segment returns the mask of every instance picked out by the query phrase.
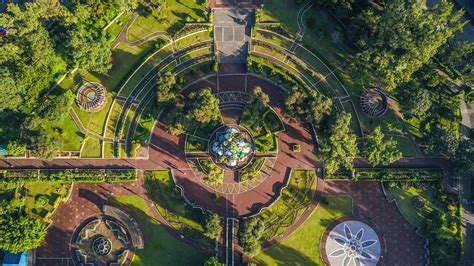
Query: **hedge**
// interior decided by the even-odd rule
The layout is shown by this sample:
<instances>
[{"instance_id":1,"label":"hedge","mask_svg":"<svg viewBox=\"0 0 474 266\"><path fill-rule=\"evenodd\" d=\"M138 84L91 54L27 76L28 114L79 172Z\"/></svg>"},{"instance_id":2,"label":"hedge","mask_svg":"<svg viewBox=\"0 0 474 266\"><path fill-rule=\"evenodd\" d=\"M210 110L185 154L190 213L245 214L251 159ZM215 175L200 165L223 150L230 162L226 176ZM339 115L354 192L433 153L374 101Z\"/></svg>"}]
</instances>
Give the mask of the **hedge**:
<instances>
[{"instance_id":1,"label":"hedge","mask_svg":"<svg viewBox=\"0 0 474 266\"><path fill-rule=\"evenodd\" d=\"M355 171L355 177L351 178L351 174L347 171L342 170L330 176L325 176L325 179L330 180L347 180L351 179L355 180L367 180L387 182L394 181L433 181L442 179L443 175L442 169L438 168L356 168Z\"/></svg>"},{"instance_id":2,"label":"hedge","mask_svg":"<svg viewBox=\"0 0 474 266\"><path fill-rule=\"evenodd\" d=\"M0 183L15 183L36 182L40 181L47 182L109 182L132 181L137 179L137 173L135 169L17 169L13 170L0 170Z\"/></svg>"}]
</instances>

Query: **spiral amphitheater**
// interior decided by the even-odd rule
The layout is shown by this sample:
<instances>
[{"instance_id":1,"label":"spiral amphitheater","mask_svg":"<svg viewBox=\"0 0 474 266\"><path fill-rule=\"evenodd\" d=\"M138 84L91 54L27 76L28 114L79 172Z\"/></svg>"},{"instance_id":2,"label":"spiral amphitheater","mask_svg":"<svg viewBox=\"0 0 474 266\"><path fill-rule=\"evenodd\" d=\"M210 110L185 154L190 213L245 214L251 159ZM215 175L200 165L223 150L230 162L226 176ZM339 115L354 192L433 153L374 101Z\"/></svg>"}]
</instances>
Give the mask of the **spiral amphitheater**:
<instances>
[{"instance_id":1,"label":"spiral amphitheater","mask_svg":"<svg viewBox=\"0 0 474 266\"><path fill-rule=\"evenodd\" d=\"M388 98L386 94L383 90L376 88L368 88L361 94L360 99L360 108L364 113L370 117L377 118L383 116L387 112L388 108Z\"/></svg>"},{"instance_id":2,"label":"spiral amphitheater","mask_svg":"<svg viewBox=\"0 0 474 266\"><path fill-rule=\"evenodd\" d=\"M79 107L83 110L89 112L94 112L98 111L103 108L107 100L106 95L107 92L103 85L93 82L88 82L81 86L78 91L76 95L76 102Z\"/></svg>"}]
</instances>

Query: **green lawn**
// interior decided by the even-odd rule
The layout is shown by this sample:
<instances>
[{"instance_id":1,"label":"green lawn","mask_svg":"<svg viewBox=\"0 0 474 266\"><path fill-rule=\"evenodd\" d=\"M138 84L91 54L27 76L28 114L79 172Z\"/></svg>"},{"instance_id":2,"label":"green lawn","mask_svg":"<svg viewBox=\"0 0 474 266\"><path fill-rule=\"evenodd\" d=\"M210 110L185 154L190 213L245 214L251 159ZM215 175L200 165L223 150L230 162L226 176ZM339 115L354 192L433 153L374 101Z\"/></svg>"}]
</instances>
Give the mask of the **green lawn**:
<instances>
[{"instance_id":1,"label":"green lawn","mask_svg":"<svg viewBox=\"0 0 474 266\"><path fill-rule=\"evenodd\" d=\"M204 140L200 138L195 137L189 134L186 140L186 152L202 152L207 150L208 146L208 141Z\"/></svg>"},{"instance_id":2,"label":"green lawn","mask_svg":"<svg viewBox=\"0 0 474 266\"><path fill-rule=\"evenodd\" d=\"M104 150L104 156L102 157L107 158L114 158L113 147L113 143L109 142L104 142L104 147L103 152Z\"/></svg>"},{"instance_id":3,"label":"green lawn","mask_svg":"<svg viewBox=\"0 0 474 266\"><path fill-rule=\"evenodd\" d=\"M150 139L153 128L157 117L161 110L157 105L156 101L153 98L147 105L146 107L139 117L137 127L132 139L137 142L143 145Z\"/></svg>"},{"instance_id":4,"label":"green lawn","mask_svg":"<svg viewBox=\"0 0 474 266\"><path fill-rule=\"evenodd\" d=\"M128 36L129 41L136 41L152 33L159 31L166 31L172 35L184 27L186 21L193 22L205 22L206 20L205 14L207 6L203 0L166 0L159 3L163 5L159 9L155 9L148 15L143 15L139 16L129 29Z\"/></svg>"},{"instance_id":5,"label":"green lawn","mask_svg":"<svg viewBox=\"0 0 474 266\"><path fill-rule=\"evenodd\" d=\"M292 234L281 242L262 252L255 258L257 264L262 265L324 265L320 256L320 240L324 231L329 224L336 219L352 213L351 198L346 196L327 196L329 201L328 205L319 205L307 221Z\"/></svg>"},{"instance_id":6,"label":"green lawn","mask_svg":"<svg viewBox=\"0 0 474 266\"><path fill-rule=\"evenodd\" d=\"M283 189L281 197L271 206L262 210L260 217L264 220L266 228L264 236L265 239L270 240L284 232L290 226L295 222L308 207L315 193L317 179L314 171L294 170L290 178L290 181L287 187Z\"/></svg>"},{"instance_id":7,"label":"green lawn","mask_svg":"<svg viewBox=\"0 0 474 266\"><path fill-rule=\"evenodd\" d=\"M354 133L355 133L357 137L362 137L362 133L359 125L358 118L356 111L350 101L349 101L342 103L342 104L345 111L346 112L351 114L351 121L350 126L353 132Z\"/></svg>"},{"instance_id":8,"label":"green lawn","mask_svg":"<svg viewBox=\"0 0 474 266\"><path fill-rule=\"evenodd\" d=\"M131 17L132 15L133 14L129 12L125 12L112 24L108 27L107 32L110 36L110 40L113 42L118 36L122 30L123 28Z\"/></svg>"},{"instance_id":9,"label":"green lawn","mask_svg":"<svg viewBox=\"0 0 474 266\"><path fill-rule=\"evenodd\" d=\"M144 237L145 249L141 250L135 250L135 255L131 265L141 265L145 266L152 265L202 265L208 256L196 250L170 235L160 223L148 215L150 211L145 200L138 196L117 196L113 199L125 208L137 221L140 226Z\"/></svg>"},{"instance_id":10,"label":"green lawn","mask_svg":"<svg viewBox=\"0 0 474 266\"><path fill-rule=\"evenodd\" d=\"M211 246L215 243L203 235L203 224L205 219L205 215L200 210L194 209L190 206L186 204L178 189L171 178L171 173L165 169L161 171L148 171L144 172L145 184L148 192L154 200L156 207L162 216L167 220L170 225L179 231L185 236L204 245Z\"/></svg>"},{"instance_id":11,"label":"green lawn","mask_svg":"<svg viewBox=\"0 0 474 266\"><path fill-rule=\"evenodd\" d=\"M81 144L84 140L84 135L82 134L73 120L70 116L67 116L64 121L60 127L62 131L63 150L68 151L79 151L81 146Z\"/></svg>"},{"instance_id":12,"label":"green lawn","mask_svg":"<svg viewBox=\"0 0 474 266\"><path fill-rule=\"evenodd\" d=\"M403 136L394 136L393 139L397 141L397 147L402 153L403 157L414 157L416 156L416 152L414 148L412 146L410 142L407 137Z\"/></svg>"},{"instance_id":13,"label":"green lawn","mask_svg":"<svg viewBox=\"0 0 474 266\"><path fill-rule=\"evenodd\" d=\"M102 134L104 129L104 125L107 115L109 109L113 101L113 97L111 93L107 93L107 102L101 110L97 112L88 112L81 110L74 102L73 108L76 113L80 119L85 128L94 133L98 134Z\"/></svg>"},{"instance_id":14,"label":"green lawn","mask_svg":"<svg viewBox=\"0 0 474 266\"><path fill-rule=\"evenodd\" d=\"M68 195L71 184L65 184L53 182L46 183L42 182L40 183L27 183L24 187L26 193L25 202L25 208L26 212L30 217L34 217L44 221L44 222L49 223L49 217L54 209L56 208L59 203L59 201Z\"/></svg>"},{"instance_id":15,"label":"green lawn","mask_svg":"<svg viewBox=\"0 0 474 266\"><path fill-rule=\"evenodd\" d=\"M101 147L100 140L91 138L87 138L84 143L83 146L80 156L82 158L101 158Z\"/></svg>"}]
</instances>

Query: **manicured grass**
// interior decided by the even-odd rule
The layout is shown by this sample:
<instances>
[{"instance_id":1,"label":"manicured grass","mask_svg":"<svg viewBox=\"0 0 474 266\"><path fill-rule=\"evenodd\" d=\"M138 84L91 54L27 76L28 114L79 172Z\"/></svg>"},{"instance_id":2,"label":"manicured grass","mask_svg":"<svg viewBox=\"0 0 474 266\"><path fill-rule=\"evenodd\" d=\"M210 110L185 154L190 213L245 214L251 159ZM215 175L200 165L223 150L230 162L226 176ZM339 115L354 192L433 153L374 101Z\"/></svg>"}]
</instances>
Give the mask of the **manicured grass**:
<instances>
[{"instance_id":1,"label":"manicured grass","mask_svg":"<svg viewBox=\"0 0 474 266\"><path fill-rule=\"evenodd\" d=\"M81 158L101 158L101 147L100 140L91 138L86 138L86 139L83 145L84 145L80 154Z\"/></svg>"},{"instance_id":2,"label":"manicured grass","mask_svg":"<svg viewBox=\"0 0 474 266\"><path fill-rule=\"evenodd\" d=\"M317 208L304 224L297 229L294 233L282 241L257 255L255 259L258 264L265 265L324 265L320 256L320 241L323 233L328 225L336 219L348 215L352 213L351 198L346 196L327 196L329 203L326 205L319 205Z\"/></svg>"},{"instance_id":3,"label":"manicured grass","mask_svg":"<svg viewBox=\"0 0 474 266\"><path fill-rule=\"evenodd\" d=\"M416 152L414 148L412 146L407 137L403 136L394 136L393 139L397 141L397 147L402 153L403 157L414 157L416 156Z\"/></svg>"},{"instance_id":4,"label":"manicured grass","mask_svg":"<svg viewBox=\"0 0 474 266\"><path fill-rule=\"evenodd\" d=\"M189 35L176 41L176 46L178 50L181 50L194 44L207 41L211 41L212 39L209 31L199 31L201 32L196 32Z\"/></svg>"},{"instance_id":5,"label":"manicured grass","mask_svg":"<svg viewBox=\"0 0 474 266\"><path fill-rule=\"evenodd\" d=\"M128 111L126 114L126 116L124 121L120 130L120 137L121 139L125 139L128 133L129 128L133 118L134 117L137 106L134 104L132 104L128 110Z\"/></svg>"},{"instance_id":6,"label":"manicured grass","mask_svg":"<svg viewBox=\"0 0 474 266\"><path fill-rule=\"evenodd\" d=\"M60 200L68 195L71 184L53 183L46 183L42 182L40 183L29 183L24 186L25 194L25 208L26 212L30 217L34 217L44 221L44 222L49 223L49 218L52 212L57 206Z\"/></svg>"},{"instance_id":7,"label":"manicured grass","mask_svg":"<svg viewBox=\"0 0 474 266\"><path fill-rule=\"evenodd\" d=\"M146 55L148 60L143 63L141 62L145 60L145 56L141 58L142 59L136 63L138 69L134 70L133 76L131 72L118 93L121 96L128 96L135 88L139 83L148 73L152 69L166 58L173 52L172 45L166 44L160 48L156 51L151 54L151 49ZM138 64L143 64L139 66Z\"/></svg>"},{"instance_id":8,"label":"manicured grass","mask_svg":"<svg viewBox=\"0 0 474 266\"><path fill-rule=\"evenodd\" d=\"M186 142L186 152L203 152L207 150L208 145L208 141L204 140L200 138L195 137L191 135L188 135Z\"/></svg>"},{"instance_id":9,"label":"manicured grass","mask_svg":"<svg viewBox=\"0 0 474 266\"><path fill-rule=\"evenodd\" d=\"M115 128L122 110L124 103L123 101L119 100L115 100L109 115L105 136L110 138L114 138L115 134Z\"/></svg>"},{"instance_id":10,"label":"manicured grass","mask_svg":"<svg viewBox=\"0 0 474 266\"><path fill-rule=\"evenodd\" d=\"M144 110L139 117L137 127L132 139L136 142L140 143L141 145L145 145L148 140L150 139L154 124L161 110L157 105L156 100L152 99Z\"/></svg>"},{"instance_id":11,"label":"manicured grass","mask_svg":"<svg viewBox=\"0 0 474 266\"><path fill-rule=\"evenodd\" d=\"M121 43L113 50L112 55L112 67L106 75L95 73L90 73L86 78L90 80L96 80L102 84L110 91L118 92L120 86L128 77L133 71L149 54L155 47L154 41L135 46L131 47L126 44Z\"/></svg>"},{"instance_id":12,"label":"manicured grass","mask_svg":"<svg viewBox=\"0 0 474 266\"><path fill-rule=\"evenodd\" d=\"M73 120L70 116L67 116L64 121L60 127L62 131L63 150L66 151L79 151L81 146L82 141L84 140L84 136L80 131Z\"/></svg>"},{"instance_id":13,"label":"manicured grass","mask_svg":"<svg viewBox=\"0 0 474 266\"><path fill-rule=\"evenodd\" d=\"M295 222L308 207L314 195L315 191L317 179L314 171L294 170L291 175L289 183L287 187L283 189L281 197L271 206L262 210L260 217L264 220L266 228L264 235L265 239L270 240L284 232L290 226Z\"/></svg>"},{"instance_id":14,"label":"manicured grass","mask_svg":"<svg viewBox=\"0 0 474 266\"><path fill-rule=\"evenodd\" d=\"M113 143L111 142L104 142L104 156L102 157L107 158L114 158L113 147Z\"/></svg>"},{"instance_id":15,"label":"manicured grass","mask_svg":"<svg viewBox=\"0 0 474 266\"><path fill-rule=\"evenodd\" d=\"M140 15L130 28L128 32L128 37L129 41L136 41L152 33L160 31L165 31L173 35L184 26L186 21L193 22L206 22L205 13L207 6L204 1L200 0L197 1L193 0L168 0L165 2L161 2L161 7L158 9L154 9L150 15L146 16Z\"/></svg>"},{"instance_id":16,"label":"manicured grass","mask_svg":"<svg viewBox=\"0 0 474 266\"><path fill-rule=\"evenodd\" d=\"M204 245L211 246L215 243L203 235L203 224L205 219L205 215L201 211L186 204L182 196L181 196L179 188L173 182L170 171L164 170L162 171L147 171L144 173L145 185L148 192L156 203L155 206L162 216L167 220L170 225L179 231L185 236Z\"/></svg>"},{"instance_id":17,"label":"manicured grass","mask_svg":"<svg viewBox=\"0 0 474 266\"><path fill-rule=\"evenodd\" d=\"M191 67L186 69L179 73L179 76L184 78L187 84L193 81L194 81L206 76L213 74L217 73L216 72L214 68L215 64L215 60L210 60L212 61L207 61L194 65Z\"/></svg>"},{"instance_id":18,"label":"manicured grass","mask_svg":"<svg viewBox=\"0 0 474 266\"><path fill-rule=\"evenodd\" d=\"M345 111L346 112L351 114L351 128L353 132L358 136L356 137L362 137L362 135L360 127L358 121L358 117L354 108L351 102L349 101L342 103L343 106Z\"/></svg>"},{"instance_id":19,"label":"manicured grass","mask_svg":"<svg viewBox=\"0 0 474 266\"><path fill-rule=\"evenodd\" d=\"M208 256L196 250L177 239L167 232L164 226L147 214L151 213L145 200L139 196L117 196L113 199L118 203L137 220L144 237L145 249L141 250L135 250L135 255L131 265L143 266L154 265L202 265Z\"/></svg>"},{"instance_id":20,"label":"manicured grass","mask_svg":"<svg viewBox=\"0 0 474 266\"><path fill-rule=\"evenodd\" d=\"M266 31L260 30L256 29L258 30L253 31L254 35L252 37L258 40L263 40L282 47L289 50L291 47L292 43L293 42L289 40L280 36Z\"/></svg>"},{"instance_id":21,"label":"manicured grass","mask_svg":"<svg viewBox=\"0 0 474 266\"><path fill-rule=\"evenodd\" d=\"M124 13L112 24L108 27L107 32L110 36L110 40L113 42L118 36L122 30L123 28L131 17L133 13L127 12L125 13Z\"/></svg>"},{"instance_id":22,"label":"manicured grass","mask_svg":"<svg viewBox=\"0 0 474 266\"><path fill-rule=\"evenodd\" d=\"M76 113L80 119L85 128L92 132L101 135L104 129L104 125L107 115L109 109L113 101L112 97L113 97L111 93L107 93L107 102L101 110L97 112L88 112L81 110L74 102L73 108Z\"/></svg>"}]
</instances>

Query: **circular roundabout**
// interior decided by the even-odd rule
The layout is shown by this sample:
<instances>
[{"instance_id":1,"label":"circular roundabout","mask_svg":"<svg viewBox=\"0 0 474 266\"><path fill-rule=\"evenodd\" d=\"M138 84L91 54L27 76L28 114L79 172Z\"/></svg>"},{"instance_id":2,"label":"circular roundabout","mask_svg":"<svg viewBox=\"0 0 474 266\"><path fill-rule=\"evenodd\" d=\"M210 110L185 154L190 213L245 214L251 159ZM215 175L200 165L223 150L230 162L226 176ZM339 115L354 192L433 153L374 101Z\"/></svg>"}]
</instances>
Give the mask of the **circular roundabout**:
<instances>
[{"instance_id":1,"label":"circular roundabout","mask_svg":"<svg viewBox=\"0 0 474 266\"><path fill-rule=\"evenodd\" d=\"M105 105L107 100L106 96L107 92L104 86L98 83L92 82L87 82L80 87L76 94L76 102L79 108L87 112L96 112L102 109Z\"/></svg>"},{"instance_id":2,"label":"circular roundabout","mask_svg":"<svg viewBox=\"0 0 474 266\"><path fill-rule=\"evenodd\" d=\"M346 218L337 220L327 228L321 240L321 254L327 265L339 265L350 266L363 265L372 266L379 265L379 262L383 256L383 242L372 223L350 218Z\"/></svg>"},{"instance_id":3,"label":"circular roundabout","mask_svg":"<svg viewBox=\"0 0 474 266\"><path fill-rule=\"evenodd\" d=\"M112 264L122 265L133 250L130 235L125 226L122 225L119 221L114 218L106 216L100 217L93 217L82 222L75 231L71 240L71 250L73 259L76 265L114 265Z\"/></svg>"}]
</instances>

